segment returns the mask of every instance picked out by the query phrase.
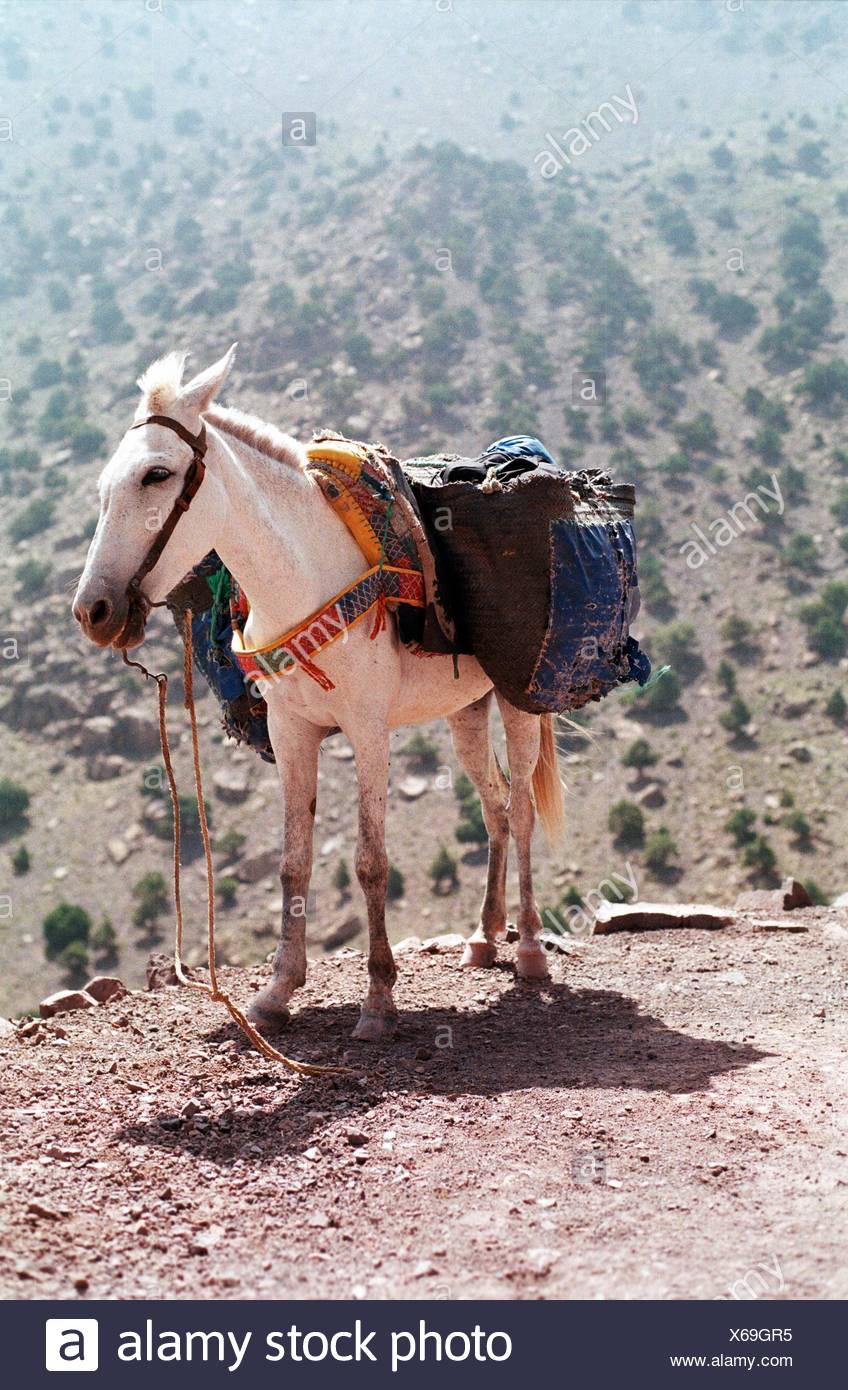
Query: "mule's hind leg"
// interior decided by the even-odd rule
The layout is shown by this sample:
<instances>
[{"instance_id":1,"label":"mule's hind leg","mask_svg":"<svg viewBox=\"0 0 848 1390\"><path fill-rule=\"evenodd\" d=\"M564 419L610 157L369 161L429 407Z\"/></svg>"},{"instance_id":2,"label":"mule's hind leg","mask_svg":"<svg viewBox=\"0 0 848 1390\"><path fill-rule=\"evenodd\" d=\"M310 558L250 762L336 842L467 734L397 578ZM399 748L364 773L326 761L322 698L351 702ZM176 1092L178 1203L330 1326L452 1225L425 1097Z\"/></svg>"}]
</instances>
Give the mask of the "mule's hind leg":
<instances>
[{"instance_id":1,"label":"mule's hind leg","mask_svg":"<svg viewBox=\"0 0 848 1390\"><path fill-rule=\"evenodd\" d=\"M517 949L517 973L524 978L539 979L549 976L546 956L537 939L542 924L533 892L531 856L531 842L535 819L535 810L531 790L532 780L540 752L540 720L537 716L520 711L500 697L498 701L505 728L510 778L509 827L515 841L518 862L520 903L518 920L519 942Z\"/></svg>"},{"instance_id":2,"label":"mule's hind leg","mask_svg":"<svg viewBox=\"0 0 848 1390\"><path fill-rule=\"evenodd\" d=\"M448 718L457 757L478 789L489 840L487 880L479 925L466 945L461 964L470 967L492 965L496 957L496 938L504 933L506 925L505 891L509 832L509 825L506 807L508 787L492 748L489 725L491 697L491 692Z\"/></svg>"},{"instance_id":3,"label":"mule's hind leg","mask_svg":"<svg viewBox=\"0 0 848 1390\"><path fill-rule=\"evenodd\" d=\"M284 819L283 848L280 871L283 901L281 937L274 961L272 982L256 995L249 1008L249 1017L259 1026L273 1026L286 1022L289 1016L288 1001L295 990L306 981L306 956L305 939L307 898L312 865L312 848L317 782L318 751L325 731L296 716L281 715L269 705L269 729L275 754L283 797Z\"/></svg>"}]
</instances>

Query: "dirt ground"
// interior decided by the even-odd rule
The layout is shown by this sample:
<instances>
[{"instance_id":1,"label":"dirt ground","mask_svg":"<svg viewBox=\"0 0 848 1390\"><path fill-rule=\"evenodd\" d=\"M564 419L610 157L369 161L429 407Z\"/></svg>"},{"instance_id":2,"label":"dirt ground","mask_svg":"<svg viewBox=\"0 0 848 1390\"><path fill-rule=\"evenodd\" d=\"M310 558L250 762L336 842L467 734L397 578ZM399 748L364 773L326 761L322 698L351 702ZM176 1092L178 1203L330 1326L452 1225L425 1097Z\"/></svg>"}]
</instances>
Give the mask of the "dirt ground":
<instances>
[{"instance_id":1,"label":"dirt ground","mask_svg":"<svg viewBox=\"0 0 848 1390\"><path fill-rule=\"evenodd\" d=\"M352 1079L292 1079L245 1046L218 1006L174 987L51 1020L29 1038L2 1039L0 1291L4 1297L293 1298L591 1298L846 1297L848 1144L844 1129L847 917L831 909L792 913L794 931L758 932L746 921L724 930L604 935L551 954L552 981L541 985L516 981L511 945L492 971L460 971L458 947L401 951L397 998L403 1014L395 1042L373 1048L349 1040L366 980L363 956L351 953L316 962L282 1046L299 1059L351 1062ZM236 996L244 999L268 971L227 971Z\"/></svg>"}]
</instances>

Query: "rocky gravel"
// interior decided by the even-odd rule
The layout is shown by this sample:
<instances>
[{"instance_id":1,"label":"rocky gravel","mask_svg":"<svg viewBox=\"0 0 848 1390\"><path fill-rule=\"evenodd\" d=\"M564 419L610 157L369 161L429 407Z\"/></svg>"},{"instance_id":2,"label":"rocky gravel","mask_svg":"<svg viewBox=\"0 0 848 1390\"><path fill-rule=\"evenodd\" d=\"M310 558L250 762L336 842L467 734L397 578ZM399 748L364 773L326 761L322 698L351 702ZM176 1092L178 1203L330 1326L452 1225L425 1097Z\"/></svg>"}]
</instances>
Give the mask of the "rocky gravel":
<instances>
[{"instance_id":1,"label":"rocky gravel","mask_svg":"<svg viewBox=\"0 0 848 1390\"><path fill-rule=\"evenodd\" d=\"M792 930L755 931L747 918L717 930L618 931L552 951L550 983L519 982L510 944L491 971L462 971L458 938L422 947L412 938L399 953L401 1022L394 1042L370 1048L349 1041L365 985L364 956L349 950L313 963L282 1048L302 1060L349 1063L350 1078L298 1080L252 1051L213 1003L155 977L159 987L1 1032L0 1071L4 1120L0 1141L0 1291L4 1297L55 1298L428 1298L837 1298L848 1294L845 1259L848 1141L844 1132L847 915L824 908L791 912ZM243 1001L268 974L266 967L224 971L225 984Z\"/></svg>"}]
</instances>

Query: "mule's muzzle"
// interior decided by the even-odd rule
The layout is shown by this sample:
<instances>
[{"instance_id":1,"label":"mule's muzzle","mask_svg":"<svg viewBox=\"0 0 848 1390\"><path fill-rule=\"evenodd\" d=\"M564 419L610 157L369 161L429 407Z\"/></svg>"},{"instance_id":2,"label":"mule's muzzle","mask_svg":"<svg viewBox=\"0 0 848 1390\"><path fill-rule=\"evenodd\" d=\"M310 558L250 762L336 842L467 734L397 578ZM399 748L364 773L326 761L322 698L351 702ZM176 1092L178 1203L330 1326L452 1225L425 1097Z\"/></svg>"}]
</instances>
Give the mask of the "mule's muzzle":
<instances>
[{"instance_id":1,"label":"mule's muzzle","mask_svg":"<svg viewBox=\"0 0 848 1390\"><path fill-rule=\"evenodd\" d=\"M73 614L87 638L100 648L113 647L124 650L138 646L143 641L150 605L142 594L117 593L105 584L93 581L78 589L73 605Z\"/></svg>"}]
</instances>

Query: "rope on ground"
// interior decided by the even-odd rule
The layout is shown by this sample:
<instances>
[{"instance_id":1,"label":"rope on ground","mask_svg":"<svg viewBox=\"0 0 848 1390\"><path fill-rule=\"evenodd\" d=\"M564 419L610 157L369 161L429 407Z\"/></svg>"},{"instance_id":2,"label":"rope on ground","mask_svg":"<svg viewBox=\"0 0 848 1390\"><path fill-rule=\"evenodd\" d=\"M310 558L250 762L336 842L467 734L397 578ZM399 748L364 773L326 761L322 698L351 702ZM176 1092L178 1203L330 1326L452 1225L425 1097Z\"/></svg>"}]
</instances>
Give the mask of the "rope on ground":
<instances>
[{"instance_id":1,"label":"rope on ground","mask_svg":"<svg viewBox=\"0 0 848 1390\"><path fill-rule=\"evenodd\" d=\"M205 859L207 887L207 953L209 982L195 980L186 975L183 954L184 921L181 884L181 823L178 790L172 762L167 726L167 702L168 676L164 673L155 674L123 654L124 662L157 683L160 744L169 787L173 816L173 872L175 915L175 938L174 963L177 979L182 985L205 993L214 1001L224 1005L238 1026L257 1050L268 1059L280 1063L297 1074L311 1076L352 1075L349 1068L299 1062L284 1055L267 1041L218 982L215 937L214 879L211 845L203 793L198 731L193 689L192 613L188 608L184 614L184 705L189 714L194 768L195 791Z\"/></svg>"}]
</instances>

